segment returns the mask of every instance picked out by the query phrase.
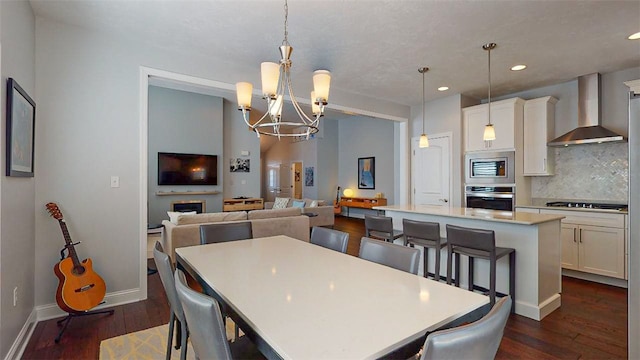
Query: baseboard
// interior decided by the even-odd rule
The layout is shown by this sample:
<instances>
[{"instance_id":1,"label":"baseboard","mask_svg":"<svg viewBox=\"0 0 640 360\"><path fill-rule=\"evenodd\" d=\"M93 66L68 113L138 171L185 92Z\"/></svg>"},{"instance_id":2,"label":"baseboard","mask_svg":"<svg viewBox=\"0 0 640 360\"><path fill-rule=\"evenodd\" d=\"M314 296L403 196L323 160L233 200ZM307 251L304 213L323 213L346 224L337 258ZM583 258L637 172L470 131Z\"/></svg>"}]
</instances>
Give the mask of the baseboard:
<instances>
[{"instance_id":1,"label":"baseboard","mask_svg":"<svg viewBox=\"0 0 640 360\"><path fill-rule=\"evenodd\" d=\"M624 288L628 288L628 284L627 280L615 278L594 274L578 271L567 269L562 269L562 275L565 276L576 278L583 280L595 282L618 287Z\"/></svg>"},{"instance_id":2,"label":"baseboard","mask_svg":"<svg viewBox=\"0 0 640 360\"><path fill-rule=\"evenodd\" d=\"M107 294L104 299L104 303L91 310L96 310L114 307L115 306L131 303L143 300L145 298L138 287L134 289L126 290ZM68 314L63 311L55 304L48 304L35 307L35 311L37 314L37 321L42 321L65 316Z\"/></svg>"},{"instance_id":3,"label":"baseboard","mask_svg":"<svg viewBox=\"0 0 640 360\"><path fill-rule=\"evenodd\" d=\"M36 326L37 322L37 318L35 308L31 312L25 323L22 328L8 352L4 359L7 360L18 359L22 358L22 355Z\"/></svg>"}]
</instances>

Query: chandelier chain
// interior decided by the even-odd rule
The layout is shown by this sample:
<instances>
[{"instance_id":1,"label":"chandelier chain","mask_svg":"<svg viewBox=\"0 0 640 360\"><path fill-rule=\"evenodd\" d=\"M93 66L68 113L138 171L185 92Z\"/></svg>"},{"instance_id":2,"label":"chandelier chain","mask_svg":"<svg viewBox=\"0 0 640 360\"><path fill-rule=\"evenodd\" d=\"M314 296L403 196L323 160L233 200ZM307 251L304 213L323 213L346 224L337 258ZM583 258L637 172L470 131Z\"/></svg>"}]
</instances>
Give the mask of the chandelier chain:
<instances>
[{"instance_id":1,"label":"chandelier chain","mask_svg":"<svg viewBox=\"0 0 640 360\"><path fill-rule=\"evenodd\" d=\"M284 31L284 36L283 45L289 45L288 40L288 4L286 0L285 1L284 8L285 12Z\"/></svg>"}]
</instances>

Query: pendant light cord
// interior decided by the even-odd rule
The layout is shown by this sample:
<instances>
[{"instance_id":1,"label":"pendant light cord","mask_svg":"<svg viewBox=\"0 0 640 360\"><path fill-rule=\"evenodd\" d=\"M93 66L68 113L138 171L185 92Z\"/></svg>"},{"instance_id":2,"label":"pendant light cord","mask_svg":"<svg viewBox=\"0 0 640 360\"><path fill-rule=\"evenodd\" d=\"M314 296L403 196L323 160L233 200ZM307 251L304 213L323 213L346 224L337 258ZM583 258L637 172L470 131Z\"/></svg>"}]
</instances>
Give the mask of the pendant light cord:
<instances>
[{"instance_id":1,"label":"pendant light cord","mask_svg":"<svg viewBox=\"0 0 640 360\"><path fill-rule=\"evenodd\" d=\"M288 40L288 5L287 0L285 0L284 9L285 13L284 30L284 39L282 44L285 45L289 45Z\"/></svg>"},{"instance_id":2,"label":"pendant light cord","mask_svg":"<svg viewBox=\"0 0 640 360\"><path fill-rule=\"evenodd\" d=\"M422 75L422 119L422 133L424 136L425 132L425 75L423 70Z\"/></svg>"},{"instance_id":3,"label":"pendant light cord","mask_svg":"<svg viewBox=\"0 0 640 360\"><path fill-rule=\"evenodd\" d=\"M491 54L491 47L489 47L488 50L488 124L491 125Z\"/></svg>"}]
</instances>

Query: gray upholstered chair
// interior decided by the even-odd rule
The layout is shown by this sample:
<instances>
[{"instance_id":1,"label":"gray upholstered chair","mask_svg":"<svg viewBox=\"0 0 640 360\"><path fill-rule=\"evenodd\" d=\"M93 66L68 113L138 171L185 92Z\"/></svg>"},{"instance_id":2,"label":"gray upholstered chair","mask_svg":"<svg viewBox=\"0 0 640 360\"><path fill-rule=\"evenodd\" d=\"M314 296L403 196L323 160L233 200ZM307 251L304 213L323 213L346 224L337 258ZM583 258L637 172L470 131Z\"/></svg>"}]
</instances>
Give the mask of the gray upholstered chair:
<instances>
[{"instance_id":1,"label":"gray upholstered chair","mask_svg":"<svg viewBox=\"0 0 640 360\"><path fill-rule=\"evenodd\" d=\"M206 244L248 239L252 239L252 233L251 222L247 221L233 221L235 222L223 223L217 223L201 225L200 228L200 240L201 244Z\"/></svg>"},{"instance_id":2,"label":"gray upholstered chair","mask_svg":"<svg viewBox=\"0 0 640 360\"><path fill-rule=\"evenodd\" d=\"M322 227L313 227L311 234L310 242L317 245L330 249L344 253L346 253L348 244L349 234L345 232L340 231L326 228Z\"/></svg>"},{"instance_id":3,"label":"gray upholstered chair","mask_svg":"<svg viewBox=\"0 0 640 360\"><path fill-rule=\"evenodd\" d=\"M365 236L371 238L377 239L381 239L393 243L394 240L403 236L402 231L396 230L393 229L393 225L392 218L384 216L365 215Z\"/></svg>"},{"instance_id":4,"label":"gray upholstered chair","mask_svg":"<svg viewBox=\"0 0 640 360\"><path fill-rule=\"evenodd\" d=\"M506 323L508 319L512 303L512 299L508 296L500 299L492 308L489 313L479 320L470 324L450 329L433 332L427 336L423 350L421 360L440 360L449 359L453 360L466 359L494 359L500 345Z\"/></svg>"},{"instance_id":5,"label":"gray upholstered chair","mask_svg":"<svg viewBox=\"0 0 640 360\"><path fill-rule=\"evenodd\" d=\"M196 359L222 359L229 360L233 358L242 359L260 359L264 358L257 349L250 341L247 336L237 337L233 343L229 344L221 311L218 302L211 297L193 290L187 286L185 274L180 270L176 270L175 275L176 292L183 307Z\"/></svg>"},{"instance_id":6,"label":"gray upholstered chair","mask_svg":"<svg viewBox=\"0 0 640 360\"><path fill-rule=\"evenodd\" d=\"M496 247L495 242L495 232L491 230L468 228L446 224L447 234L448 259L447 270L447 283L451 285L452 279L452 257L454 253L456 257L455 266L455 285L459 287L460 281L460 255L465 255L469 257L468 276L468 288L471 292L474 287L474 258L489 260L490 277L489 284L489 293L491 306L495 304L496 292L496 268L497 260L504 256L509 255L509 294L514 302L515 300L515 249L511 248Z\"/></svg>"},{"instance_id":7,"label":"gray upholstered chair","mask_svg":"<svg viewBox=\"0 0 640 360\"><path fill-rule=\"evenodd\" d=\"M384 265L400 270L416 274L418 273L419 257L420 253L418 249L408 247L389 243L374 239L362 237L359 254L360 258Z\"/></svg>"},{"instance_id":8,"label":"gray upholstered chair","mask_svg":"<svg viewBox=\"0 0 640 360\"><path fill-rule=\"evenodd\" d=\"M446 246L446 239L440 238L440 224L436 222L428 222L405 219L403 219L403 231L405 238L405 245L410 245L411 246L418 245L423 247L423 270L424 278L431 274L428 271L428 248L435 248L435 265L434 278L437 282L440 278L441 256L441 249Z\"/></svg>"},{"instance_id":9,"label":"gray upholstered chair","mask_svg":"<svg viewBox=\"0 0 640 360\"><path fill-rule=\"evenodd\" d=\"M181 349L180 359L185 360L187 349L187 338L188 336L183 309L177 295L174 279L174 271L173 266L169 257L163 250L162 246L159 241L156 243L153 251L155 264L169 302L171 313L169 323L169 328L166 355L166 359L170 360L171 356L171 348L174 332L174 325L177 321L178 327L176 333L176 349Z\"/></svg>"}]
</instances>

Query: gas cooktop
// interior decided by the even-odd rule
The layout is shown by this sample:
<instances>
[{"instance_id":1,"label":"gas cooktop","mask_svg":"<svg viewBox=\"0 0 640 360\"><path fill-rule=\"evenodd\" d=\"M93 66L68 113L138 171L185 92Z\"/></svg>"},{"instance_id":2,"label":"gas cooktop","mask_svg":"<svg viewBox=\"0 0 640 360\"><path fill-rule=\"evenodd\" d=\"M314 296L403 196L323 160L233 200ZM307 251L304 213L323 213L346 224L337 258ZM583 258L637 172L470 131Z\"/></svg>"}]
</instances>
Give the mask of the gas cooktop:
<instances>
[{"instance_id":1,"label":"gas cooktop","mask_svg":"<svg viewBox=\"0 0 640 360\"><path fill-rule=\"evenodd\" d=\"M628 206L623 204L598 203L582 202L576 201L578 202L568 202L558 201L556 202L550 202L546 203L546 206L551 207L561 207L576 208L599 209L626 211L628 208Z\"/></svg>"}]
</instances>

